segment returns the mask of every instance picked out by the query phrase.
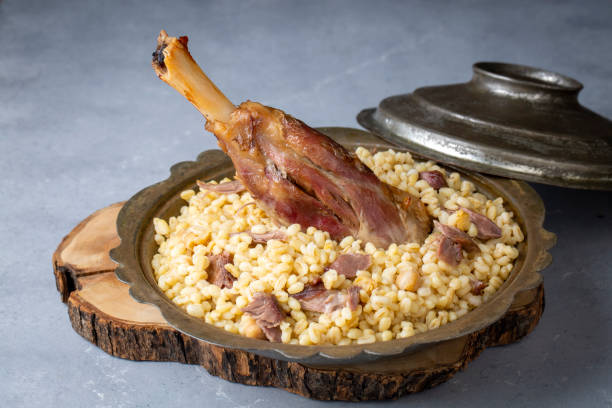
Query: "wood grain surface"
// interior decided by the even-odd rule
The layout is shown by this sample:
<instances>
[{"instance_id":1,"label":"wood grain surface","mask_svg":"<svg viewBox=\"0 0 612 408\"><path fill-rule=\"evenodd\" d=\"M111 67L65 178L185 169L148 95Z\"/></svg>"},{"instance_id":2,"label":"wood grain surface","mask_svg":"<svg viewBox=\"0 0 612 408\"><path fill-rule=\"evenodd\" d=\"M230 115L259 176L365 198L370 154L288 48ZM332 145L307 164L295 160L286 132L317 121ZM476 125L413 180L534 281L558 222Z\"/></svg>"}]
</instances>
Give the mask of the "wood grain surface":
<instances>
[{"instance_id":1,"label":"wood grain surface","mask_svg":"<svg viewBox=\"0 0 612 408\"><path fill-rule=\"evenodd\" d=\"M491 326L461 338L432 345L416 353L401 357L354 366L332 367L316 367L264 357L236 349L214 346L181 333L168 325L156 307L134 301L129 294L129 287L117 279L114 273L114 265L107 252L119 243L114 222L123 203L117 203L93 213L79 224L63 239L53 256L54 276L63 302L67 303L69 317L75 331L104 351L116 357L142 361L170 361L201 365L212 374L229 381L250 385L278 387L306 397L323 400L345 400L352 401L393 399L438 385L446 381L476 358L486 348L516 342L533 330L540 319L544 306L544 293L543 286L520 293L506 314Z\"/></svg>"}]
</instances>

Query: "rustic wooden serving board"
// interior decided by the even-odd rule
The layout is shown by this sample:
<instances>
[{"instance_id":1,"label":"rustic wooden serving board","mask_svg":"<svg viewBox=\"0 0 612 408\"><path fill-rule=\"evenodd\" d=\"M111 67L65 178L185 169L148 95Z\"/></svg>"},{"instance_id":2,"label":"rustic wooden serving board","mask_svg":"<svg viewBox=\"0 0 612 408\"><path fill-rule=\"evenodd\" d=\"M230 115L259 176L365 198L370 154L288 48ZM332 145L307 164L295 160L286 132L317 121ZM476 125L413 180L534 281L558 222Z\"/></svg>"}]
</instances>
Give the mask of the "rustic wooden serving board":
<instances>
[{"instance_id":1,"label":"rustic wooden serving board","mask_svg":"<svg viewBox=\"0 0 612 408\"><path fill-rule=\"evenodd\" d=\"M332 368L328 367L315 367L263 357L239 350L215 346L183 334L168 325L156 307L135 302L129 295L128 286L117 279L114 273L115 264L109 259L108 251L119 244L115 224L122 203L117 203L96 212L84 220L65 237L53 255L53 265L57 288L63 302L67 303L69 317L75 331L109 354L130 360L171 361L201 365L212 374L227 380L248 385L273 386L307 397L324 400L371 400L392 399L429 388L445 382L474 359L486 348L516 342L533 330L540 319L544 306L544 286L519 293L508 312L494 324L484 329L461 338L436 344L411 355L373 363Z\"/></svg>"}]
</instances>

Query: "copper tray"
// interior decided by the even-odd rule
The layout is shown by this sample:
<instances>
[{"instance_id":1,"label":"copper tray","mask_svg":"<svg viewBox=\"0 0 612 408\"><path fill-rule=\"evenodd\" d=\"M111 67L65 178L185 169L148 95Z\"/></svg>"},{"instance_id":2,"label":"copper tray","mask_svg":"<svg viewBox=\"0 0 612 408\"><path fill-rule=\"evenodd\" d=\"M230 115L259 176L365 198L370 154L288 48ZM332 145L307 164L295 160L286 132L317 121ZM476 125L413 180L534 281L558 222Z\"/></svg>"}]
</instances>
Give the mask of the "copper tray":
<instances>
[{"instance_id":1,"label":"copper tray","mask_svg":"<svg viewBox=\"0 0 612 408\"><path fill-rule=\"evenodd\" d=\"M207 342L225 347L240 349L263 356L317 366L354 364L411 353L435 343L461 337L490 325L503 316L518 293L538 286L543 279L539 272L551 262L551 256L547 251L556 241L556 236L542 228L545 212L543 203L537 193L525 182L470 173L461 172L464 177L473 182L484 195L503 197L506 204L514 213L526 237L519 247L520 253L506 282L489 300L462 317L441 327L407 338L362 345L334 346L304 346L283 344L248 338L228 332L190 316L166 297L157 285L150 262L158 247L154 241L153 217L166 219L177 214L185 202L178 196L182 190L195 187L197 179L208 180L234 176L234 168L229 158L219 150L211 150L201 153L194 162L182 162L172 166L170 178L142 190L125 203L117 219L117 230L122 243L111 251L111 258L119 264L116 273L120 280L130 285L130 294L137 301L156 305L169 324L181 332ZM320 128L320 130L350 149L360 146L368 148L406 150L394 146L364 131L347 128Z\"/></svg>"}]
</instances>

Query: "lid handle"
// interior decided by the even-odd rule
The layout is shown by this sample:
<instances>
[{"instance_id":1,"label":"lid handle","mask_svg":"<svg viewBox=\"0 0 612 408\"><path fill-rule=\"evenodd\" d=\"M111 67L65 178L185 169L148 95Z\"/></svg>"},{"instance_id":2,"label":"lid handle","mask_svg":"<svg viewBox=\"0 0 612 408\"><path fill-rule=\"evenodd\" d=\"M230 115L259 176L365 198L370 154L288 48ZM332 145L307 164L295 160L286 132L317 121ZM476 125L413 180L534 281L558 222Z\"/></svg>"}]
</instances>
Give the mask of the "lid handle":
<instances>
[{"instance_id":1,"label":"lid handle","mask_svg":"<svg viewBox=\"0 0 612 408\"><path fill-rule=\"evenodd\" d=\"M577 96L583 86L580 82L572 78L554 72L522 65L494 62L478 62L473 65L474 74L470 84L479 87L485 87L488 91L508 97L513 97L530 100L536 102L577 103Z\"/></svg>"}]
</instances>

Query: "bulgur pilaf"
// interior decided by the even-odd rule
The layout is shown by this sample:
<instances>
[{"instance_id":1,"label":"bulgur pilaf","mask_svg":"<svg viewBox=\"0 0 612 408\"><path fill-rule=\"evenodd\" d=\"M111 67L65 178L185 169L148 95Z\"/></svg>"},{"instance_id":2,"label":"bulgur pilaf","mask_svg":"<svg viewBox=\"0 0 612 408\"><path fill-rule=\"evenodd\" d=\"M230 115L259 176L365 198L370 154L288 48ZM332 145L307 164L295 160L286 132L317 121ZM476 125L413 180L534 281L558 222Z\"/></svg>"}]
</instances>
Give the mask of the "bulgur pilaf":
<instances>
[{"instance_id":1,"label":"bulgur pilaf","mask_svg":"<svg viewBox=\"0 0 612 408\"><path fill-rule=\"evenodd\" d=\"M408 337L443 325L460 317L489 298L506 280L519 253L516 246L524 236L511 211L505 210L501 196L492 200L475 190L474 184L454 172L450 174L433 162L415 162L409 153L390 150L373 154L360 146L355 153L382 181L419 197L434 220L459 229L474 238L479 234L476 225L471 222L468 210L484 215L501 229L501 238L476 241L479 251L466 252L456 267L438 259L440 231L434 230L423 243L397 243L383 249L349 236L338 242L331 239L328 233L311 227L303 232L298 224L280 228L256 205L248 192L221 194L211 191L184 190L180 196L189 204L182 207L179 215L168 220L154 219L155 239L159 248L152 261L155 277L164 294L189 314L233 333L262 338L262 334L253 317L243 311L259 291L274 295L285 316L279 327L283 343L306 345L331 344L362 344ZM345 290L358 285L360 305L354 310L346 306L325 314L304 310L295 296L319 278L327 290ZM353 280L327 267L344 253L369 254L372 263L364 270L359 270ZM224 267L235 279L232 286L221 288L207 280L209 265L214 255L231 254L233 260ZM437 170L443 174L447 185L436 190L418 174ZM252 235L281 230L284 238L254 244Z\"/></svg>"}]
</instances>

